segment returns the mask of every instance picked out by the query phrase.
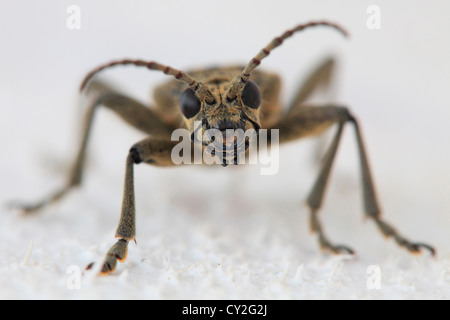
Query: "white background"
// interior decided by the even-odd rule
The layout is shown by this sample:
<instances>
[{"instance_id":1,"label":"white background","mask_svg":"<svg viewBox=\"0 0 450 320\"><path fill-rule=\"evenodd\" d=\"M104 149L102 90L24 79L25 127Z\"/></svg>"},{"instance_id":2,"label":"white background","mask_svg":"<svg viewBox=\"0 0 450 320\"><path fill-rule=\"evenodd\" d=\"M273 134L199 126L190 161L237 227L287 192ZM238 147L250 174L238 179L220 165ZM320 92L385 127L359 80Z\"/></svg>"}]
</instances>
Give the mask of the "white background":
<instances>
[{"instance_id":1,"label":"white background","mask_svg":"<svg viewBox=\"0 0 450 320\"><path fill-rule=\"evenodd\" d=\"M288 145L281 150L280 170L275 176L261 176L257 167L204 169L196 168L159 169L144 165L136 167L137 244L130 243L128 261L118 266L116 275L100 278L84 275L80 289L70 290L71 272L101 258L115 241L113 237L119 216L125 158L129 147L144 136L102 109L98 114L90 143L85 185L62 202L28 218L2 207L0 211L0 299L144 298L163 299L245 298L284 299L314 298L373 299L445 299L450 297L450 253L448 237L450 218L449 120L450 26L448 1L336 1L75 1L3 1L0 13L0 202L5 206L11 199L37 200L60 185L76 151L84 108L77 104L78 88L83 76L98 64L125 57L153 60L181 69L214 64L245 63L274 37L302 22L324 19L342 24L351 35L347 41L333 30L316 28L290 38L259 66L278 71L283 77L282 101L287 103L307 72L329 54L338 57L339 64L332 101L348 105L361 122L384 215L409 238L434 244L439 254L435 260L426 255L412 256L381 236L372 222L363 216L355 140L350 127L345 130L321 217L330 239L353 247L358 253L356 258L329 256L320 252L315 237L308 232L308 213L303 203L317 172L312 153L316 144L309 140ZM160 73L128 67L105 71L100 77L114 81L133 96L150 104L152 86L167 78ZM381 10L381 30L371 30L366 27L368 5L378 5ZM67 6L74 4L81 8L81 30L67 29ZM367 287L370 265L377 265L381 273L381 288L373 291Z\"/></svg>"}]
</instances>

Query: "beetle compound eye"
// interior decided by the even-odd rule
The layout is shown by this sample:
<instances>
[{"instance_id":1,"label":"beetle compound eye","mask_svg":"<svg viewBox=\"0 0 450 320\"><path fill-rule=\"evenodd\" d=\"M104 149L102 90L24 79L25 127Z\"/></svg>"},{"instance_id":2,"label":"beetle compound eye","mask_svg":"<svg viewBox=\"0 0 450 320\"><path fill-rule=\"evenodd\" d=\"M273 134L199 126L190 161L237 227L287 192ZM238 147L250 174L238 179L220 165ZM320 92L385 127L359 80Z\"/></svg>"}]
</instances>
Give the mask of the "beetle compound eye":
<instances>
[{"instance_id":1,"label":"beetle compound eye","mask_svg":"<svg viewBox=\"0 0 450 320\"><path fill-rule=\"evenodd\" d=\"M261 93L256 83L252 81L248 81L245 86L242 93L242 100L246 106L251 108L256 109L258 108L261 102Z\"/></svg>"},{"instance_id":2,"label":"beetle compound eye","mask_svg":"<svg viewBox=\"0 0 450 320\"><path fill-rule=\"evenodd\" d=\"M191 118L197 114L200 111L201 103L194 93L194 91L188 88L181 94L180 99L180 107L182 112L186 118Z\"/></svg>"}]
</instances>

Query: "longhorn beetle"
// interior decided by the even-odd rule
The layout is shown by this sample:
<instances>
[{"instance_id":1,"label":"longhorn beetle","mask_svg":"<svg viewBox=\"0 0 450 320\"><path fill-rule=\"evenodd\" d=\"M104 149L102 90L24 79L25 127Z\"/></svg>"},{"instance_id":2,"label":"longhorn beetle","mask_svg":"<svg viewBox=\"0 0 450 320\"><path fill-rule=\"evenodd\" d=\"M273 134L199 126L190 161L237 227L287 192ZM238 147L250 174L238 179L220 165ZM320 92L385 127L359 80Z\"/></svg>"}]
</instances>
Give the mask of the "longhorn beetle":
<instances>
[{"instance_id":1,"label":"longhorn beetle","mask_svg":"<svg viewBox=\"0 0 450 320\"><path fill-rule=\"evenodd\" d=\"M33 205L20 205L21 209L28 214L64 197L72 189L81 184L86 148L94 114L100 105L113 111L129 124L149 135L146 139L138 142L132 146L126 159L125 180L120 220L115 235L118 240L106 254L101 270L103 274L113 273L118 261L122 262L126 259L128 242L135 239L135 205L133 168L136 164L145 163L157 166L173 166L171 151L177 142L171 141L171 132L178 128L188 129L193 142L197 139L204 150L209 143L215 146L210 152L223 151L222 165L226 166L230 158L229 150L225 146L232 145L231 156L236 157L237 147L247 149L249 141L228 140L224 131L241 129L258 131L262 129L278 129L280 143L320 134L333 125L337 125L337 130L325 156L318 176L306 201L310 211L310 227L317 235L321 247L334 253L343 252L353 254L353 250L346 246L332 244L324 233L318 215L344 125L350 123L355 131L362 175L363 198L365 214L375 222L382 234L388 237L393 237L397 244L414 253L420 252L422 248L429 250L433 256L436 252L430 245L409 241L382 219L378 202L360 129L357 121L347 107L338 105L311 106L304 102L314 89L327 83L333 70L334 59L327 59L310 75L295 96L286 113L279 105L280 79L276 74L255 70L266 57L285 40L300 31L317 26L330 27L347 37L347 32L337 24L324 21L317 21L299 25L275 38L243 67L228 67L197 70L187 73L153 61L125 59L104 64L88 73L81 85L80 91L85 91L91 99L84 126L84 132L79 150L66 185L44 200ZM155 106L150 108L97 80L91 79L100 71L117 65L132 65L162 72L176 78L156 88L154 92ZM197 120L203 130L217 129L224 137L198 135L194 125Z\"/></svg>"}]
</instances>

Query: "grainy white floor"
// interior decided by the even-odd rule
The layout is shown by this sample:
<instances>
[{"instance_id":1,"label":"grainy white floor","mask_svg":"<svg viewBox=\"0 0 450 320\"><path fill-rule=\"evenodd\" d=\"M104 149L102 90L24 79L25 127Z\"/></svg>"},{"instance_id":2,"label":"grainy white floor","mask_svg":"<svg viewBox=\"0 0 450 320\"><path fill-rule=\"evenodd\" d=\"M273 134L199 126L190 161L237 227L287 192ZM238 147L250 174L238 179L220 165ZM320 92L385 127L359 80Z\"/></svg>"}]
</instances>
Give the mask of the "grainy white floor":
<instances>
[{"instance_id":1,"label":"grainy white floor","mask_svg":"<svg viewBox=\"0 0 450 320\"><path fill-rule=\"evenodd\" d=\"M71 194L62 202L34 216L26 217L2 207L0 213L0 299L438 299L448 299L450 295L449 196L450 190L448 109L449 39L444 35L450 24L444 14L450 9L446 1L439 1L432 7L420 1L414 3L377 1L381 11L381 30L368 30L366 24L368 2L345 1L345 5L327 1L314 4L303 2L293 5L288 1L231 3L225 8L214 2L138 1L131 5L119 2L57 1L29 2L19 5L11 3L0 12L1 36L5 44L0 53L0 178L0 202L37 199L60 185L74 153L83 109L76 104L77 88L82 77L91 67L114 58L133 57L152 59L181 68L212 63L246 61L273 37L297 23L322 18L339 22L348 28L352 36L348 42L331 32L313 31L290 40L263 62L268 68L280 70L285 80L284 96L291 96L304 70L308 70L330 51L337 52L340 62L336 100L348 104L361 121L385 218L410 238L434 244L438 252L436 259L425 255L412 256L381 236L371 221L363 218L360 185L353 131L346 127L321 216L326 231L332 240L352 246L358 253L356 257L327 255L320 252L315 237L308 231L308 213L303 203L317 171L313 155L317 143L311 139L281 148L279 173L272 176L260 176L258 167L204 169L195 167L160 169L142 165L136 167L137 243L130 243L128 258L111 277L97 277L83 271L86 265L101 258L115 241L113 237L119 216L126 153L130 145L142 138L141 134L125 126L112 114L101 111L97 117L90 146L85 185ZM148 102L148 87L166 78L162 75L128 69L112 71L103 76L123 85L133 95ZM66 7L77 4L81 10L81 30L68 30ZM259 14L247 14L256 3ZM182 18L189 18L188 29Z\"/></svg>"}]
</instances>

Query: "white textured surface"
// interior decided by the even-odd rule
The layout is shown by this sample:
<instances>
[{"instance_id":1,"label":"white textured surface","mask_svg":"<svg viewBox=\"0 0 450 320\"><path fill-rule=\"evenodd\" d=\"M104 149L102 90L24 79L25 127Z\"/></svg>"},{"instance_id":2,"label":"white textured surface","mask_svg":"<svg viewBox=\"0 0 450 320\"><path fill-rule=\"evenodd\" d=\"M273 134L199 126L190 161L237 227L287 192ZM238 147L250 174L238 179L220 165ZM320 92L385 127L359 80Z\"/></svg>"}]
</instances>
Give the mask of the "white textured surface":
<instances>
[{"instance_id":1,"label":"white textured surface","mask_svg":"<svg viewBox=\"0 0 450 320\"><path fill-rule=\"evenodd\" d=\"M351 129L346 129L321 217L330 239L353 247L359 255L355 258L322 255L307 228L307 212L302 203L315 177L316 168L312 163L310 140L282 148L280 170L276 176L259 176L257 167L204 170L199 168L160 169L136 166L137 244L130 243L128 259L113 276L96 278L87 273L82 279L80 289L70 289L70 271L102 257L114 241L113 236L119 215L125 157L129 146L143 136L129 129L108 112L100 112L94 127L85 186L62 202L33 217L23 217L3 208L0 212L0 298L46 299L99 298L202 299L206 298L271 299L329 298L362 299L450 299L450 256L448 232L450 226L449 109L449 21L446 15L450 8L446 1L435 1L431 7L424 2L378 1L381 11L381 30L371 31L366 28L366 8L372 2L350 1L319 1L315 4L289 1L229 1L226 5L204 1L134 1L132 5L114 1L49 1L43 2L27 1L17 4L12 2L0 12L2 48L0 55L0 177L0 200L2 204L12 199L37 199L59 185L74 153L81 111L76 105L76 91L83 75L92 67L114 58L131 57L152 59L180 68L213 63L246 61L273 37L300 22L324 18L342 23L353 35L348 42L328 31L311 31L288 41L264 62L264 66L281 71L285 81L284 94L291 94L302 74L331 50L337 51L341 62L337 100L348 104L361 121L385 217L411 238L435 244L439 257L412 256L381 237L373 224L363 218L355 147ZM162 75L124 68L102 75L121 84L135 96L148 101L148 87L166 78ZM65 27L66 9L69 4L79 4L82 15L81 31L70 31ZM381 273L381 289L368 289L369 266L379 266Z\"/></svg>"}]
</instances>

